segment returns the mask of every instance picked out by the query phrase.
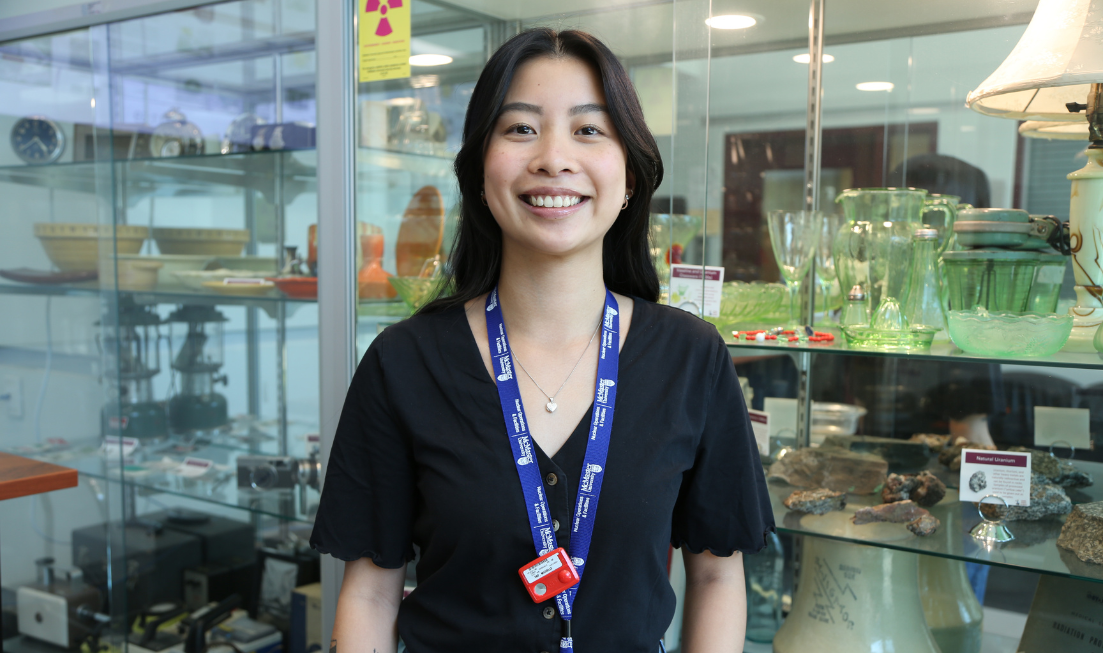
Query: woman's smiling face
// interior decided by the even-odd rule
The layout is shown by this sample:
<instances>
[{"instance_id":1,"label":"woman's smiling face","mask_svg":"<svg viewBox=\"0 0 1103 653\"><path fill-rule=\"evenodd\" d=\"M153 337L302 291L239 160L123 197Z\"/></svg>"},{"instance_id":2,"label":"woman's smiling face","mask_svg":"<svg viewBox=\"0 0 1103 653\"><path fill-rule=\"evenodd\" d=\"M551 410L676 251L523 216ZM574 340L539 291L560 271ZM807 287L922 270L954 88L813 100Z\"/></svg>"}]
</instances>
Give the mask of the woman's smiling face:
<instances>
[{"instance_id":1,"label":"woman's smiling face","mask_svg":"<svg viewBox=\"0 0 1103 653\"><path fill-rule=\"evenodd\" d=\"M565 255L600 246L603 238L616 219L625 196L634 184L626 170L626 153L606 109L606 103L599 77L587 63L572 57L553 58L543 57L531 60L518 68L487 146L484 162L484 185L486 201L503 233L503 240L538 254Z\"/></svg>"}]
</instances>

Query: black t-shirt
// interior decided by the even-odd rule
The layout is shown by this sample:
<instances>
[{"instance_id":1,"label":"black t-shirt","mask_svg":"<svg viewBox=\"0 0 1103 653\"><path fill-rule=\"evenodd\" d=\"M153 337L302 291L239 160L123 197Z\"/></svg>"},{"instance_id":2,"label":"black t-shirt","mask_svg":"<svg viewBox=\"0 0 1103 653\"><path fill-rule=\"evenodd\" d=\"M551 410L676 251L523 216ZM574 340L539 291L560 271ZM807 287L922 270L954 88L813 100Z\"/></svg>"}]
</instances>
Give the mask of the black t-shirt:
<instances>
[{"instance_id":1,"label":"black t-shirt","mask_svg":"<svg viewBox=\"0 0 1103 653\"><path fill-rule=\"evenodd\" d=\"M398 616L399 633L411 653L557 651L562 625L553 600L535 605L521 583L517 569L537 557L495 383L487 372L462 307L438 313L419 315L387 328L372 344L353 377L335 438L311 543L317 550L347 561L369 556L380 567L399 568L414 557L413 545L420 547L416 589L402 602ZM614 425L586 571L575 600L572 634L579 653L654 653L672 617L676 601L668 580L669 545L728 557L735 551L757 552L774 525L763 474L739 384L730 358L715 327L683 311L638 299L621 355ZM535 447L560 545L569 550L569 527L591 420L589 411L552 459Z\"/></svg>"}]
</instances>

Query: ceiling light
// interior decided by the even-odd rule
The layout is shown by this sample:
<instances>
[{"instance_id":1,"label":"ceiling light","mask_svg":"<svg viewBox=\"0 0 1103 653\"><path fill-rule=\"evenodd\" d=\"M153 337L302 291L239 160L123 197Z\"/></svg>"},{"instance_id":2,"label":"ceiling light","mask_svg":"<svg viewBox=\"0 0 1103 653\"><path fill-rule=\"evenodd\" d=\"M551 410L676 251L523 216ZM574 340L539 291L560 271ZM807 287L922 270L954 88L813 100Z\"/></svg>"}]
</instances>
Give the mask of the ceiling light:
<instances>
[{"instance_id":1,"label":"ceiling light","mask_svg":"<svg viewBox=\"0 0 1103 653\"><path fill-rule=\"evenodd\" d=\"M808 53L804 53L793 56L793 61L803 64L809 64L810 60L810 56ZM823 54L822 59L823 63L829 63L835 60L834 56L827 54Z\"/></svg>"},{"instance_id":2,"label":"ceiling light","mask_svg":"<svg viewBox=\"0 0 1103 653\"><path fill-rule=\"evenodd\" d=\"M856 84L856 88L861 91L870 91L874 92L879 91L890 91L894 89L894 84L890 82L874 81L869 82L864 82Z\"/></svg>"},{"instance_id":3,"label":"ceiling light","mask_svg":"<svg viewBox=\"0 0 1103 653\"><path fill-rule=\"evenodd\" d=\"M708 26L716 29L733 30L749 28L757 24L758 20L754 17L748 15L736 14L713 16L705 21Z\"/></svg>"},{"instance_id":4,"label":"ceiling light","mask_svg":"<svg viewBox=\"0 0 1103 653\"><path fill-rule=\"evenodd\" d=\"M449 64L453 62L453 58L447 55L435 54L421 54L410 56L409 61L410 65L417 66L436 66Z\"/></svg>"}]
</instances>

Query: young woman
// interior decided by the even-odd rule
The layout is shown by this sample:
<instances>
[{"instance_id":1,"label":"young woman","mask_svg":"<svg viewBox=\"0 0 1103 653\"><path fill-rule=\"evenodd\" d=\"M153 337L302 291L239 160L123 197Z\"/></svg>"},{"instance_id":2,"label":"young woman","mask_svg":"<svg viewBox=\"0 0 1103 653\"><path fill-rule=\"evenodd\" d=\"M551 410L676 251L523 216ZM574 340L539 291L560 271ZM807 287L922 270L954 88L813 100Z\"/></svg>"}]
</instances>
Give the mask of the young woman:
<instances>
[{"instance_id":1,"label":"young woman","mask_svg":"<svg viewBox=\"0 0 1103 653\"><path fill-rule=\"evenodd\" d=\"M742 651L746 609L741 551L758 551L774 522L739 383L716 329L687 312L655 304L660 290L648 243L649 203L662 175L662 163L628 75L609 49L587 33L540 29L516 35L490 59L473 92L456 169L462 196L461 224L450 267L454 292L377 337L356 371L336 436L312 540L316 549L347 561L332 644L342 653L390 653L399 634L411 653L557 651L656 653L674 612L675 597L668 581L669 544L682 548L687 576L682 647L688 653ZM402 600L405 564L414 557L414 544L420 549L416 590ZM559 547L553 558L523 582L519 569ZM582 581L564 593L548 587L571 581L567 555Z\"/></svg>"}]
</instances>

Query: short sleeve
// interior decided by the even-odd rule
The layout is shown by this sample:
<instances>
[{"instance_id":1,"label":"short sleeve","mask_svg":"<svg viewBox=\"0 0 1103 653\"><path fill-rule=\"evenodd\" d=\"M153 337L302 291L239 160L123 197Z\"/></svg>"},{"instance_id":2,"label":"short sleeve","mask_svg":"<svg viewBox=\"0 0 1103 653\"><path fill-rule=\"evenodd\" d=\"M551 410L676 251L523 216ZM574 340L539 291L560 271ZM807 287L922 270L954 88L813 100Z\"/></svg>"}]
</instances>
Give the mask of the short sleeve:
<instances>
[{"instance_id":1,"label":"short sleeve","mask_svg":"<svg viewBox=\"0 0 1103 653\"><path fill-rule=\"evenodd\" d=\"M719 341L712 368L713 373L704 424L692 468L685 472L673 515L671 540L674 546L698 553L708 550L717 556L730 556L736 551L755 553L766 546L766 534L776 529L763 471L744 399L733 364L723 343Z\"/></svg>"},{"instance_id":2,"label":"short sleeve","mask_svg":"<svg viewBox=\"0 0 1103 653\"><path fill-rule=\"evenodd\" d=\"M412 455L407 436L395 418L390 403L380 346L381 336L372 345L359 364L347 394L331 452L314 527L310 541L312 548L346 561L369 557L378 567L394 569L402 567L413 558L412 531L415 508L415 489Z\"/></svg>"}]
</instances>

